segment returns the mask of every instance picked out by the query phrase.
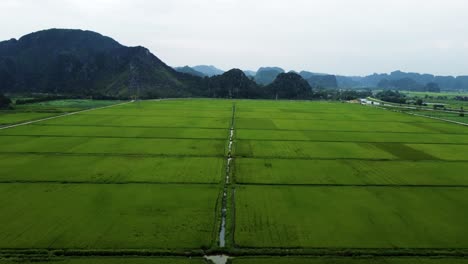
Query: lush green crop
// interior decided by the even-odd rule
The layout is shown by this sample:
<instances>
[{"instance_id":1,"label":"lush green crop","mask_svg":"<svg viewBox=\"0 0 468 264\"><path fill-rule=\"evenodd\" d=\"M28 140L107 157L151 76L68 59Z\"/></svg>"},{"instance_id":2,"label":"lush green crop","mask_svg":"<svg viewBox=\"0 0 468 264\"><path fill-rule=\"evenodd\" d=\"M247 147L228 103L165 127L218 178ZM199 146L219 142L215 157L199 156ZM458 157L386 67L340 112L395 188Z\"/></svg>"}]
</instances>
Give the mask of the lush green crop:
<instances>
[{"instance_id":1,"label":"lush green crop","mask_svg":"<svg viewBox=\"0 0 468 264\"><path fill-rule=\"evenodd\" d=\"M73 258L55 258L50 261L40 261L36 260L32 261L22 261L19 263L28 263L42 264L46 263L65 264L129 264L127 263L134 264L205 264L207 263L204 259L198 258L157 257L140 258L132 257L84 257L80 258L77 257ZM18 263L18 260L0 260L0 264L13 264Z\"/></svg>"},{"instance_id":2,"label":"lush green crop","mask_svg":"<svg viewBox=\"0 0 468 264\"><path fill-rule=\"evenodd\" d=\"M236 120L236 128L242 129L293 130L309 130L326 132L331 131L369 132L385 132L430 133L459 133L468 134L467 129L454 124L447 123L433 122L377 122L338 121L330 120L307 120L281 119L259 118L254 119L240 118Z\"/></svg>"},{"instance_id":3,"label":"lush green crop","mask_svg":"<svg viewBox=\"0 0 468 264\"><path fill-rule=\"evenodd\" d=\"M26 112L4 111L0 111L0 126L2 125L6 125L19 123L29 121L40 119L52 116L57 115L56 113L48 113Z\"/></svg>"},{"instance_id":4,"label":"lush green crop","mask_svg":"<svg viewBox=\"0 0 468 264\"><path fill-rule=\"evenodd\" d=\"M88 249L143 249L166 248L199 248L211 246L215 233L215 210L220 189L216 186L188 185L128 184L11 184L0 184L0 248L65 248Z\"/></svg>"},{"instance_id":5,"label":"lush green crop","mask_svg":"<svg viewBox=\"0 0 468 264\"><path fill-rule=\"evenodd\" d=\"M160 183L220 183L225 170L225 160L221 157L136 157L114 156L91 156L85 155L79 156L24 154L0 154L0 182L13 182L17 181L36 182L54 181L59 182L85 182L108 183L145 182Z\"/></svg>"},{"instance_id":6,"label":"lush green crop","mask_svg":"<svg viewBox=\"0 0 468 264\"><path fill-rule=\"evenodd\" d=\"M8 249L68 249L91 255L100 250L121 254L126 250L134 250L141 255L151 251L168 254L185 254L202 253L199 249L217 249L222 209L226 210L226 252L269 255L273 253L282 255L334 253L354 255L359 250L368 254L431 253L440 250L447 254L464 254L468 248L466 221L468 217L468 127L367 106L346 103L250 100L196 100L137 101L0 131L0 260ZM232 263L357 263L420 264L457 263L462 259L442 258L442 262L428 258L417 258L259 257L233 258ZM204 263L203 259L167 258L129 258L133 263ZM52 260L67 263L118 263L116 258L72 258L54 256ZM225 187L230 128L233 121L235 129L229 183ZM34 107L46 111L57 106L62 112L75 106L84 109L85 102L63 105L59 101ZM225 205L222 198L224 186L227 190Z\"/></svg>"},{"instance_id":7,"label":"lush green crop","mask_svg":"<svg viewBox=\"0 0 468 264\"><path fill-rule=\"evenodd\" d=\"M54 153L77 154L105 154L128 155L155 155L168 156L172 155L183 156L223 156L225 151L225 140L206 140L184 139L155 139L133 138L98 138L76 137L59 137L11 136L0 136L0 145L2 145L1 153L15 153L19 152L28 153Z\"/></svg>"},{"instance_id":8,"label":"lush green crop","mask_svg":"<svg viewBox=\"0 0 468 264\"><path fill-rule=\"evenodd\" d=\"M390 153L389 153L372 143L336 142L318 142L306 141L302 142L292 141L265 141L243 140L237 140L234 155L242 157L256 157L287 158L305 158L328 159L342 159L346 158L353 159L357 158L362 159L396 159L397 157Z\"/></svg>"},{"instance_id":9,"label":"lush green crop","mask_svg":"<svg viewBox=\"0 0 468 264\"><path fill-rule=\"evenodd\" d=\"M418 258L412 257L386 258L382 257L378 258L374 257L360 258L356 257L352 258L321 257L320 257L260 257L256 258L236 258L231 262L234 264L464 264L468 263L468 259L462 258Z\"/></svg>"},{"instance_id":10,"label":"lush green crop","mask_svg":"<svg viewBox=\"0 0 468 264\"><path fill-rule=\"evenodd\" d=\"M235 243L242 247L258 247L349 248L468 248L468 232L465 221L468 216L468 194L468 188L380 187L331 187L237 186L236 191L236 210Z\"/></svg>"},{"instance_id":11,"label":"lush green crop","mask_svg":"<svg viewBox=\"0 0 468 264\"><path fill-rule=\"evenodd\" d=\"M228 128L231 120L232 119L227 117L211 118L201 118L179 117L175 118L170 116L133 116L95 115L76 114L65 119L56 119L43 122L43 124L63 125L96 126L133 127L165 127L198 128Z\"/></svg>"},{"instance_id":12,"label":"lush green crop","mask_svg":"<svg viewBox=\"0 0 468 264\"><path fill-rule=\"evenodd\" d=\"M179 138L184 139L217 139L226 140L229 132L227 129L211 129L189 128L159 128L155 127L151 128L131 127L124 127L118 128L114 127L82 126L77 125L66 126L44 125L36 124L34 125L17 127L6 130L0 130L0 135L20 135L43 136L66 136L71 137L106 138L164 138L175 139Z\"/></svg>"},{"instance_id":13,"label":"lush green crop","mask_svg":"<svg viewBox=\"0 0 468 264\"><path fill-rule=\"evenodd\" d=\"M0 111L0 126L19 123L41 119L62 114L69 112L73 112L92 108L108 106L114 104L119 103L119 101L93 100L58 100L56 101L52 101L30 104L15 106L15 110L8 110Z\"/></svg>"},{"instance_id":14,"label":"lush green crop","mask_svg":"<svg viewBox=\"0 0 468 264\"><path fill-rule=\"evenodd\" d=\"M234 174L237 182L245 184L251 183L256 184L305 184L372 185L468 185L468 177L466 173L468 170L468 162L418 161L382 161L360 160L305 160L283 159L262 159L240 158L235 160L235 167Z\"/></svg>"},{"instance_id":15,"label":"lush green crop","mask_svg":"<svg viewBox=\"0 0 468 264\"><path fill-rule=\"evenodd\" d=\"M237 131L236 135L237 139L262 140L293 141L310 141L343 142L375 142L414 143L437 143L460 144L468 144L468 135L462 134L426 133L385 132L354 132L332 131L296 131L274 130L258 130L242 129Z\"/></svg>"},{"instance_id":16,"label":"lush green crop","mask_svg":"<svg viewBox=\"0 0 468 264\"><path fill-rule=\"evenodd\" d=\"M118 254L119 250L163 250L169 252L181 252L185 249L198 249L214 247L218 230L218 210L221 192L220 182L224 181L227 143L232 114L232 102L227 101L189 100L173 101L136 102L82 113L0 131L0 197L0 249L14 248L21 249L67 248L81 250L112 250ZM40 104L43 110L47 107L65 107L57 102ZM171 263L190 263L187 259L169 259ZM71 263L80 263L80 259L66 259ZM95 259L99 264L111 260ZM156 263L162 263L160 259L154 259ZM195 263L204 262L198 258Z\"/></svg>"}]
</instances>

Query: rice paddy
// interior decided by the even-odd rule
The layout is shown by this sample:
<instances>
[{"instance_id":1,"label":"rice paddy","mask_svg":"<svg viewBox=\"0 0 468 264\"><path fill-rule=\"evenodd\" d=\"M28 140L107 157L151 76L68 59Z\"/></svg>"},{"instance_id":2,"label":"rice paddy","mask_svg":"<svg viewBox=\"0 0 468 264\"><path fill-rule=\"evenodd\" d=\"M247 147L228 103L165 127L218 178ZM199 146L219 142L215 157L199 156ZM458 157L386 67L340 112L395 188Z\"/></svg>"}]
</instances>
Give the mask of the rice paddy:
<instances>
[{"instance_id":1,"label":"rice paddy","mask_svg":"<svg viewBox=\"0 0 468 264\"><path fill-rule=\"evenodd\" d=\"M17 260L72 263L110 263L119 256L136 257L131 263L205 263L204 254L228 254L232 263L465 263L468 250L468 173L468 127L367 106L334 102L222 100L193 99L133 102L0 130L0 264ZM285 254L291 257L275 257Z\"/></svg>"}]
</instances>

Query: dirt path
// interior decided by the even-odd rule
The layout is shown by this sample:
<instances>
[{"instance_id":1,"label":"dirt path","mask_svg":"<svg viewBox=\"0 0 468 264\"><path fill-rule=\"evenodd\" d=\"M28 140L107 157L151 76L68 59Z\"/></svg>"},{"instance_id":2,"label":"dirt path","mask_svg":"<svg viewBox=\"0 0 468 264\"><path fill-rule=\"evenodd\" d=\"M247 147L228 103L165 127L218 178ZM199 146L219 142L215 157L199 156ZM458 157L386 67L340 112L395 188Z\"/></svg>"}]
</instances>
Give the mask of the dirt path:
<instances>
[{"instance_id":1,"label":"dirt path","mask_svg":"<svg viewBox=\"0 0 468 264\"><path fill-rule=\"evenodd\" d=\"M50 120L67 116L69 116L85 112L113 107L116 106L132 103L135 101L128 101L130 102L126 102L107 106L95 108L87 109L69 113L64 114L45 118L34 120L16 124L0 127L0 131L1 130L22 126L27 125L44 121Z\"/></svg>"}]
</instances>

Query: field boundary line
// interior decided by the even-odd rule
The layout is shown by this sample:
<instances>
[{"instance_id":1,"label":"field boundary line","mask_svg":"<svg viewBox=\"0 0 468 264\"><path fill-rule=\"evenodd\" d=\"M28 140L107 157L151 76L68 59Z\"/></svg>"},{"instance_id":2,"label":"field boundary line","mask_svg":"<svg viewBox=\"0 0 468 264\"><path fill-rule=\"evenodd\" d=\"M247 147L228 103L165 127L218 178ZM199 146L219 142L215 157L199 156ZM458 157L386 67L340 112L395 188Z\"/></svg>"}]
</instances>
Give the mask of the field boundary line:
<instances>
[{"instance_id":1,"label":"field boundary line","mask_svg":"<svg viewBox=\"0 0 468 264\"><path fill-rule=\"evenodd\" d=\"M108 106L94 108L82 110L74 112L67 113L55 116L39 119L25 122L6 126L0 127L0 130L3 130L16 127L32 124L36 123L50 120L68 116L91 111L96 110L103 109L126 104L132 103L135 101L131 101L125 102Z\"/></svg>"},{"instance_id":2,"label":"field boundary line","mask_svg":"<svg viewBox=\"0 0 468 264\"><path fill-rule=\"evenodd\" d=\"M143 139L141 140L150 139L173 140L196 140L219 141L225 141L225 138L215 137L210 138L196 137L151 137L145 136L141 137L137 136L107 136L85 135L62 135L40 134L0 134L0 137L19 137L58 138L97 138L108 139L137 139L135 140ZM325 140L303 139L257 139L243 138L239 138L235 141L249 141L270 142L268 141L277 142L307 142L330 143L367 143L371 144L375 143L398 144L410 144L433 145L468 145L468 142L459 142L461 143L453 142L413 142L407 141L395 142L373 141L356 141L334 140Z\"/></svg>"},{"instance_id":3,"label":"field boundary line","mask_svg":"<svg viewBox=\"0 0 468 264\"><path fill-rule=\"evenodd\" d=\"M197 116L177 115L140 115L132 114L134 115L124 114L121 115L117 114L86 114L84 115L95 116L112 116L131 117L154 117L173 118L179 118L202 119L210 119L227 118L231 118L228 116ZM426 123L433 123L431 122L423 122Z\"/></svg>"},{"instance_id":4,"label":"field boundary line","mask_svg":"<svg viewBox=\"0 0 468 264\"><path fill-rule=\"evenodd\" d=\"M377 105L367 104L365 105L375 106L385 108L385 107L394 108L406 109L411 110L424 111L433 112L448 113L457 114L461 112L458 110L442 110L426 107L411 106L411 105L408 106L398 105L394 103L389 102L380 100L376 98L368 97L369 100L372 101L376 102L381 104L382 105Z\"/></svg>"},{"instance_id":5,"label":"field boundary line","mask_svg":"<svg viewBox=\"0 0 468 264\"><path fill-rule=\"evenodd\" d=\"M389 158L373 158L375 159L369 158L358 158L332 157L328 158L322 157L291 157L271 156L237 156L241 158L258 159L267 159L290 160L323 160L327 161L328 160L332 161L335 160L368 161L404 161L423 162L427 161L440 162L468 162L468 158L467 160L455 160L433 159L405 159L397 158L393 159Z\"/></svg>"},{"instance_id":6,"label":"field boundary line","mask_svg":"<svg viewBox=\"0 0 468 264\"><path fill-rule=\"evenodd\" d=\"M240 247L228 252L229 258L242 258L247 257L251 258L278 257L290 258L333 257L343 259L352 259L356 257L392 257L396 258L417 257L434 258L439 257L442 261L444 257L451 258L458 258L463 259L468 257L468 248L398 248L394 249L388 248L306 248L290 247L281 249L277 248L270 248ZM25 257L25 259L31 258L36 262L60 260L77 257L84 260L88 258L105 257L182 257L186 258L197 257L202 258L211 252L209 250L201 251L198 249L178 249L171 251L162 248L154 249L105 249L44 248L21 248L17 249L7 248L0 248L0 257L4 254L10 257ZM215 251L216 254L220 253Z\"/></svg>"},{"instance_id":7,"label":"field boundary line","mask_svg":"<svg viewBox=\"0 0 468 264\"><path fill-rule=\"evenodd\" d=\"M247 128L243 127L245 128L238 128L239 130L243 130L274 131L292 131L301 132L305 131L312 132L341 132L346 133L350 132L361 133L386 133L407 134L451 134L464 135L468 135L468 131L467 133L463 133L443 132L445 133L439 132L429 132L407 131L375 131L349 130L317 129L286 129L258 128ZM428 123L426 122L419 122L422 123ZM392 110L387 110L390 111Z\"/></svg>"},{"instance_id":8,"label":"field boundary line","mask_svg":"<svg viewBox=\"0 0 468 264\"><path fill-rule=\"evenodd\" d=\"M138 185L142 184L149 185L200 185L215 186L219 185L219 182L163 182L141 181L125 181L121 182L103 181L59 181L61 180L53 181L29 180L0 180L0 184L39 184L62 185Z\"/></svg>"},{"instance_id":9,"label":"field boundary line","mask_svg":"<svg viewBox=\"0 0 468 264\"><path fill-rule=\"evenodd\" d=\"M149 158L153 157L170 158L226 158L225 154L205 155L174 154L162 154L140 153L81 153L59 152L4 152L0 151L0 155L37 155L50 156L54 155L59 156L110 156L108 157L117 156L126 157L143 158L147 157ZM242 156L235 156L240 159L266 159L289 160L326 160L347 160L354 161L352 160L363 161L380 161L382 162L403 161L426 162L424 161L438 162L457 163L462 162L466 163L468 160L445 160L441 159L431 160L422 160L400 159L389 159L353 158L333 157L329 158L311 157L291 157L269 156Z\"/></svg>"},{"instance_id":10,"label":"field boundary line","mask_svg":"<svg viewBox=\"0 0 468 264\"><path fill-rule=\"evenodd\" d=\"M335 123L344 122L353 122L374 123L385 123L389 122L400 123L429 123L429 124L433 123L437 123L438 122L432 121L420 121L416 122L408 121L386 120L358 120L350 118L351 119L340 119L328 120L323 118L319 118L311 119L313 118L308 119L290 118L279 118L272 117L266 119L276 120L284 120L305 121L318 121L337 122ZM264 119L266 118L258 118L242 117L238 118L241 119Z\"/></svg>"},{"instance_id":11,"label":"field boundary line","mask_svg":"<svg viewBox=\"0 0 468 264\"><path fill-rule=\"evenodd\" d=\"M53 126L74 127L98 127L119 128L140 128L157 129L161 129L159 128L166 129L197 129L216 130L228 130L228 129L220 127L201 127L179 126L136 126L132 125L128 126L123 125L109 125L89 124L33 124L31 125L40 126Z\"/></svg>"},{"instance_id":12,"label":"field boundary line","mask_svg":"<svg viewBox=\"0 0 468 264\"><path fill-rule=\"evenodd\" d=\"M44 155L44 156L48 155L53 156L51 155L62 156L108 156L113 157L111 156L134 157L136 158L141 157L154 157L183 158L224 158L225 156L224 154L210 155L209 154L205 155L201 155L179 154L161 154L139 153L134 153L136 154L130 153L82 153L60 152L4 152L0 151L0 155L9 155L13 154L18 155Z\"/></svg>"},{"instance_id":13,"label":"field boundary line","mask_svg":"<svg viewBox=\"0 0 468 264\"><path fill-rule=\"evenodd\" d=\"M440 121L443 121L460 125L464 126L468 126L468 123L466 123L450 120L442 118L428 116L414 113L404 112L402 112L414 116L423 117Z\"/></svg>"},{"instance_id":14,"label":"field boundary line","mask_svg":"<svg viewBox=\"0 0 468 264\"><path fill-rule=\"evenodd\" d=\"M336 130L314 129L280 129L258 128L244 128L237 128L240 130L249 130L268 131L301 132L305 131L310 132L330 132L347 133L351 132L360 133L375 133L406 134L434 134L441 135L439 134L460 135L468 135L468 133L438 132L422 132L400 131L397 132L393 131L370 131L348 130ZM32 124L38 126L60 126L83 127L99 127L122 128L146 128L151 129L155 128L180 129L204 129L211 130L209 129L218 130L230 130L225 128L219 127L198 127L176 126L129 126L113 125L109 125L75 124Z\"/></svg>"},{"instance_id":15,"label":"field boundary line","mask_svg":"<svg viewBox=\"0 0 468 264\"><path fill-rule=\"evenodd\" d=\"M318 188L323 187L334 187L365 188L369 187L370 188L468 188L468 184L453 185L449 184L439 184L441 185L433 184L339 184L331 183L333 184L317 183L319 184L309 183L288 184L286 183L264 183L242 182L237 182L236 185L243 186L268 186L277 187L281 186L290 187L314 187Z\"/></svg>"},{"instance_id":16,"label":"field boundary line","mask_svg":"<svg viewBox=\"0 0 468 264\"><path fill-rule=\"evenodd\" d=\"M239 138L236 140L241 141L258 141L263 142L267 141L282 142L307 142L330 143L368 143L370 144L375 143L398 144L406 144L437 145L468 145L468 142L461 143L445 142L447 143L441 142L408 142L400 141L402 142L374 141L356 141L334 140L325 140L303 139L253 139Z\"/></svg>"},{"instance_id":17,"label":"field boundary line","mask_svg":"<svg viewBox=\"0 0 468 264\"><path fill-rule=\"evenodd\" d=\"M225 141L225 139L223 138L218 138L214 137L210 138L182 137L149 137L145 136L141 137L135 136L103 136L87 135L89 136L83 135L51 135L41 134L43 135L33 134L29 135L25 134L0 134L0 137L33 137L54 138L52 137L61 138L98 138L107 139L105 138L112 139L136 139L134 140L143 139L141 140L150 139L175 140L200 140L221 141Z\"/></svg>"},{"instance_id":18,"label":"field boundary line","mask_svg":"<svg viewBox=\"0 0 468 264\"><path fill-rule=\"evenodd\" d=\"M464 126L468 126L468 123L465 123L457 121L450 120L442 118L434 117L421 114L411 113L407 111L396 110L399 109L407 109L419 111L428 111L415 108L402 107L398 106L392 106L388 107L389 105L384 105L382 106L374 106L374 107L397 113L403 113L409 115L427 118L440 121L456 124ZM460 112L458 112L440 111L427 109L430 111L437 112L445 112L453 114L456 114ZM390 107L394 107L392 108L394 109L390 108ZM420 122L423 123L425 122Z\"/></svg>"}]
</instances>

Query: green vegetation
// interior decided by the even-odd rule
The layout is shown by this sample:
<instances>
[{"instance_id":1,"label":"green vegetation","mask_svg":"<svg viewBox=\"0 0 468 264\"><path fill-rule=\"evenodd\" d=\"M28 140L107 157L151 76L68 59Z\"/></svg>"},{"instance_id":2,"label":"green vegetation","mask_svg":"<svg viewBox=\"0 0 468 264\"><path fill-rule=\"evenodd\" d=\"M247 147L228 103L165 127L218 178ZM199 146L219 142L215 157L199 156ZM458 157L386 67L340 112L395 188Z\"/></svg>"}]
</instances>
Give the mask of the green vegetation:
<instances>
[{"instance_id":1,"label":"green vegetation","mask_svg":"<svg viewBox=\"0 0 468 264\"><path fill-rule=\"evenodd\" d=\"M414 114L437 118L464 123L468 123L468 118L465 114L465 112L468 107L468 97L466 93L456 92L435 93L429 92L402 92L384 91L376 94L376 97L382 101L385 105L385 107L396 110L408 112ZM389 102L399 104L397 105L387 103Z\"/></svg>"},{"instance_id":2,"label":"green vegetation","mask_svg":"<svg viewBox=\"0 0 468 264\"><path fill-rule=\"evenodd\" d=\"M371 264L464 264L468 263L468 259L460 258L421 258L407 257L393 258L389 257L371 258L372 257L364 258L347 258L325 257L279 257L275 258L269 257L259 257L257 258L237 258L233 259L232 263L235 264L302 264Z\"/></svg>"},{"instance_id":3,"label":"green vegetation","mask_svg":"<svg viewBox=\"0 0 468 264\"><path fill-rule=\"evenodd\" d=\"M106 138L162 138L175 139L179 138L188 139L209 139L218 140L225 139L228 133L227 129L182 128L154 127L127 127L124 129L116 129L116 126L64 125L46 125L42 122L29 126L18 127L14 129L0 131L0 135L23 136L56 136L71 137ZM90 119L95 117L90 116Z\"/></svg>"},{"instance_id":4,"label":"green vegetation","mask_svg":"<svg viewBox=\"0 0 468 264\"><path fill-rule=\"evenodd\" d=\"M383 101L388 102L400 104L405 104L406 102L405 96L397 91L386 90L376 94L376 98L377 98Z\"/></svg>"},{"instance_id":5,"label":"green vegetation","mask_svg":"<svg viewBox=\"0 0 468 264\"><path fill-rule=\"evenodd\" d=\"M122 257L118 258L114 257L106 257L94 258L85 257L81 258L70 258L54 259L51 261L21 261L21 263L35 263L39 264L44 263L69 264L125 264L129 263L136 264L206 264L207 262L200 258L178 258L170 257L148 258ZM0 259L0 264L11 264L18 263L17 259L9 261Z\"/></svg>"},{"instance_id":6,"label":"green vegetation","mask_svg":"<svg viewBox=\"0 0 468 264\"><path fill-rule=\"evenodd\" d=\"M419 97L429 99L431 96L433 100L434 99L445 97L448 99L453 99L458 96L468 96L468 92L438 92L440 93L434 92L422 92L406 91L402 91L403 94L413 97Z\"/></svg>"},{"instance_id":7,"label":"green vegetation","mask_svg":"<svg viewBox=\"0 0 468 264\"><path fill-rule=\"evenodd\" d=\"M3 147L1 153L16 153L20 152L27 153L52 153L75 154L87 154L130 155L138 155L142 156L146 155L165 156L173 155L180 156L223 156L225 151L225 142L221 140L206 140L184 139L152 139L130 138L97 138L75 137L46 137L24 136L1 136L0 143Z\"/></svg>"},{"instance_id":8,"label":"green vegetation","mask_svg":"<svg viewBox=\"0 0 468 264\"><path fill-rule=\"evenodd\" d=\"M0 93L0 109L8 109L10 106L12 102L11 99Z\"/></svg>"},{"instance_id":9,"label":"green vegetation","mask_svg":"<svg viewBox=\"0 0 468 264\"><path fill-rule=\"evenodd\" d=\"M19 153L21 154L0 154L0 182L16 182L20 181L29 182L46 182L50 181L57 182L122 183L134 182L153 183L219 183L224 169L225 159L214 157L135 157L102 155L96 156L89 155L75 156Z\"/></svg>"},{"instance_id":10,"label":"green vegetation","mask_svg":"<svg viewBox=\"0 0 468 264\"><path fill-rule=\"evenodd\" d=\"M0 111L0 126L14 124L36 120L59 115L77 111L113 105L114 104L119 103L119 101L99 100L72 99L68 100L61 100L42 102L30 104L18 105L14 107L14 109Z\"/></svg>"},{"instance_id":11,"label":"green vegetation","mask_svg":"<svg viewBox=\"0 0 468 264\"><path fill-rule=\"evenodd\" d=\"M20 263L33 264L31 263L42 264L52 263L59 264L124 264L128 263L137 264L207 264L206 260L200 258L164 257L152 257L148 258L134 257L82 257L80 258L77 257L73 258L56 258L49 260L40 260L36 259L28 261L21 259L14 259L4 260L0 259L0 264L11 264Z\"/></svg>"},{"instance_id":12,"label":"green vegetation","mask_svg":"<svg viewBox=\"0 0 468 264\"><path fill-rule=\"evenodd\" d=\"M393 185L397 186L402 185L468 185L468 178L465 173L468 169L468 163L464 162L460 162L456 163L452 162L430 161L382 161L360 160L302 160L280 159L248 159L242 158L236 160L234 173L236 181L243 184L274 184L299 185L303 184L314 185Z\"/></svg>"},{"instance_id":13,"label":"green vegetation","mask_svg":"<svg viewBox=\"0 0 468 264\"><path fill-rule=\"evenodd\" d=\"M0 207L2 212L0 248L64 248L87 249L110 249L207 248L211 246L215 230L214 226L216 202L219 190L216 186L174 185L169 186L149 184L128 184L124 185L102 184L10 184L0 184ZM189 217L191 221L185 221Z\"/></svg>"},{"instance_id":14,"label":"green vegetation","mask_svg":"<svg viewBox=\"0 0 468 264\"><path fill-rule=\"evenodd\" d=\"M137 263L206 263L202 258L189 259L173 257L224 253L233 256L250 255L231 259L231 263L456 263L468 250L466 225L468 202L468 130L465 126L357 104L301 101L225 100L188 100L138 101L6 129L0 131L0 229L0 263L18 260L101 263L111 262L119 255ZM35 103L33 107L75 107L69 100ZM223 220L226 224L226 247L219 246L219 231ZM232 149L229 153L230 127L234 124Z\"/></svg>"},{"instance_id":15,"label":"green vegetation","mask_svg":"<svg viewBox=\"0 0 468 264\"><path fill-rule=\"evenodd\" d=\"M257 186L238 186L236 190L236 218L235 243L241 247L324 248L468 248L468 242L465 221L468 211L459 209L468 207L468 188L380 187L317 187Z\"/></svg>"},{"instance_id":16,"label":"green vegetation","mask_svg":"<svg viewBox=\"0 0 468 264\"><path fill-rule=\"evenodd\" d=\"M233 244L240 250L261 255L288 253L320 255L351 254L417 254L444 250L464 249L468 247L464 225L467 189L468 179L465 172L468 168L465 155L468 136L466 127L430 119L354 104L295 102L240 101L236 103L236 137L232 177L236 184L234 188L234 231ZM403 258L370 260L349 258L337 259L332 257L312 258L290 258L267 257L263 258L236 258L232 262L273 263L416 263L452 263L458 263L456 259L413 259Z\"/></svg>"},{"instance_id":17,"label":"green vegetation","mask_svg":"<svg viewBox=\"0 0 468 264\"><path fill-rule=\"evenodd\" d=\"M220 187L225 171L227 140L232 113L230 101L189 101L139 102L123 104L17 127L1 130L0 135L1 148L0 168L0 212L3 217L0 226L0 249L64 249L79 250L88 255L93 255L92 251L106 250L117 256L126 250L158 252L162 254L185 254L215 247L218 225ZM74 107L78 104L84 107L85 102L73 103L65 101L36 103L34 107Z\"/></svg>"},{"instance_id":18,"label":"green vegetation","mask_svg":"<svg viewBox=\"0 0 468 264\"><path fill-rule=\"evenodd\" d=\"M351 159L355 158L366 159L396 159L397 157L381 149L374 144L363 143L345 142L335 143L337 142L312 142L306 141L302 142L286 141L258 141L240 140L236 143L235 154L236 156L245 157L258 157L263 158L267 157L276 158L312 158L323 159Z\"/></svg>"}]
</instances>

